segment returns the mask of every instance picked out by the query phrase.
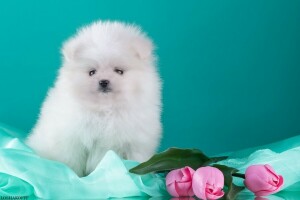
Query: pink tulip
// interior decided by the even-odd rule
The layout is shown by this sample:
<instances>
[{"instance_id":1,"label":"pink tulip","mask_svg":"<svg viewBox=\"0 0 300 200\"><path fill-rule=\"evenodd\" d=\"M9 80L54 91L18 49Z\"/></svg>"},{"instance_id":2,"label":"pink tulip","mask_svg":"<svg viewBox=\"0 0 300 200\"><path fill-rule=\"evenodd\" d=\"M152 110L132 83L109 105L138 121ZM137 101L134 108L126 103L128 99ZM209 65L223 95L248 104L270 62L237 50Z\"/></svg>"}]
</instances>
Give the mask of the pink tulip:
<instances>
[{"instance_id":1,"label":"pink tulip","mask_svg":"<svg viewBox=\"0 0 300 200\"><path fill-rule=\"evenodd\" d=\"M247 168L247 169L245 173L245 180L244 182L245 186L257 196L266 196L270 194L277 193L275 192L279 191L283 184L283 178L281 175L277 175L273 169L270 165L266 164L267 165L253 165Z\"/></svg>"},{"instance_id":2,"label":"pink tulip","mask_svg":"<svg viewBox=\"0 0 300 200\"><path fill-rule=\"evenodd\" d=\"M194 172L194 171L192 168L188 167L184 167L184 168L171 171L166 177L166 182L167 190L169 193L171 195L175 197L188 196L194 196L194 194L192 190L192 179Z\"/></svg>"},{"instance_id":3,"label":"pink tulip","mask_svg":"<svg viewBox=\"0 0 300 200\"><path fill-rule=\"evenodd\" d=\"M222 172L218 169L213 167L208 166L206 167L202 167L197 170L194 174L193 179L193 183L192 187L194 192L197 197L204 200L209 199L217 199L221 198L224 194L222 190L224 186L224 176Z\"/></svg>"}]
</instances>

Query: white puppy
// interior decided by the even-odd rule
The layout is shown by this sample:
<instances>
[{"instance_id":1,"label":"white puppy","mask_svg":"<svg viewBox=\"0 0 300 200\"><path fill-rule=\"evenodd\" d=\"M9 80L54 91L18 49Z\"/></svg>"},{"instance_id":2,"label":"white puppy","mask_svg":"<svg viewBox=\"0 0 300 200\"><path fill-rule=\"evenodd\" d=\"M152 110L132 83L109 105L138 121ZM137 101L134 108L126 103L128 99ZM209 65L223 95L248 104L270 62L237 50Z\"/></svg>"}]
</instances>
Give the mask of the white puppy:
<instances>
[{"instance_id":1,"label":"white puppy","mask_svg":"<svg viewBox=\"0 0 300 200\"><path fill-rule=\"evenodd\" d=\"M115 22L104 22L100 21L83 28L73 37L66 42L62 49L64 65L59 69L59 75L53 88L51 88L41 110L38 122L27 139L27 144L39 154L44 157L62 162L68 165L80 176L84 176L92 172L108 150L113 150L125 159L144 161L153 154L158 146L161 136L161 125L160 121L161 105L161 83L155 67L155 58L153 54L153 45L149 38L136 26Z\"/></svg>"}]
</instances>

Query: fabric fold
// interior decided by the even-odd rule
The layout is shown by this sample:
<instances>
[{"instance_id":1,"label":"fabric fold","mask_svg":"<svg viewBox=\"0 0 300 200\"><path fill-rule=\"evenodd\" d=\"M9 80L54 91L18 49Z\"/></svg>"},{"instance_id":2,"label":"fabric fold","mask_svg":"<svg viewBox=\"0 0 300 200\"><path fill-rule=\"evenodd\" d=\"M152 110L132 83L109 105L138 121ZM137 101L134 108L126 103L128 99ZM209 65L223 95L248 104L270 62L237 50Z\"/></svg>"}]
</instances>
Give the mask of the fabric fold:
<instances>
[{"instance_id":1,"label":"fabric fold","mask_svg":"<svg viewBox=\"0 0 300 200\"><path fill-rule=\"evenodd\" d=\"M108 151L93 173L88 176L80 178L67 166L58 162L42 158L35 154L31 149L18 139L10 135L10 131L6 129L0 129L0 196L29 196L33 195L39 198L48 199L75 199L116 198L140 196L138 197L149 196L162 196L166 195L164 183L164 178L154 174L150 174L141 176L129 173L128 169L139 164L134 161L123 160L116 154L112 151Z\"/></svg>"},{"instance_id":2,"label":"fabric fold","mask_svg":"<svg viewBox=\"0 0 300 200\"><path fill-rule=\"evenodd\" d=\"M138 175L129 173L128 170L137 165L139 162L121 159L114 151L108 151L96 168L91 174L85 177L79 177L67 166L62 163L45 159L39 156L19 139L18 136L24 134L20 131L0 124L0 196L23 196L28 197L33 196L44 199L95 199L118 198L149 198L154 199L169 198L166 188L164 175L156 174ZM260 147L257 147L230 153L228 159L218 163L237 168L243 174L247 167L254 164L268 164L272 166L276 172L284 177L284 185L282 191L274 195L268 197L267 199L280 199L286 197L293 200L293 195L298 195L300 191L300 136L296 136L282 141ZM245 200L254 198L253 194L245 190L236 198ZM243 185L243 179L235 178L234 182L239 185Z\"/></svg>"}]
</instances>

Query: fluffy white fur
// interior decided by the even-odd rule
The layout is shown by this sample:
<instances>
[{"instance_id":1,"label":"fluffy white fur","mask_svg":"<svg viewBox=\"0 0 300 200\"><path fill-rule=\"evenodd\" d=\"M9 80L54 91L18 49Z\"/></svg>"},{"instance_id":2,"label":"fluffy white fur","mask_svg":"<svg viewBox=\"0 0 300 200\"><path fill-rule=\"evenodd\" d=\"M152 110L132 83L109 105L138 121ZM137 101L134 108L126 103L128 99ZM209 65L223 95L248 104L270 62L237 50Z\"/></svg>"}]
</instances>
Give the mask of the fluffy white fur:
<instances>
[{"instance_id":1,"label":"fluffy white fur","mask_svg":"<svg viewBox=\"0 0 300 200\"><path fill-rule=\"evenodd\" d=\"M53 88L51 88L46 99L43 104L38 121L27 140L27 144L43 157L63 162L73 169L80 176L84 176L92 172L108 150L113 150L126 159L145 161L154 153L159 143L161 135L160 111L161 107L161 83L155 67L155 58L153 54L153 46L151 41L138 27L118 22L103 22L99 21L79 30L76 35L68 40L62 48L63 58L63 65L60 69L58 77ZM99 89L99 80L109 80L110 92L104 92ZM115 68L124 70L123 74L116 73ZM96 70L94 75L90 76L90 70Z\"/></svg>"}]
</instances>

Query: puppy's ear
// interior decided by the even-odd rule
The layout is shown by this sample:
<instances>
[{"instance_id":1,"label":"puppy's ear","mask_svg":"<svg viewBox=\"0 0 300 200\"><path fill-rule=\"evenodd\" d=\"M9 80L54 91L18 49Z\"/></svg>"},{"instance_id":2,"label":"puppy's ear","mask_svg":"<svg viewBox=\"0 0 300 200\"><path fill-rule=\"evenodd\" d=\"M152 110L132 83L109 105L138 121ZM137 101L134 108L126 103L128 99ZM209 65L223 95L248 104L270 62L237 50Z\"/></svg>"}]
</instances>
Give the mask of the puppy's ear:
<instances>
[{"instance_id":1,"label":"puppy's ear","mask_svg":"<svg viewBox=\"0 0 300 200\"><path fill-rule=\"evenodd\" d=\"M63 44L63 46L61 52L65 60L68 61L74 60L78 55L83 47L83 45L77 41L72 38L68 40Z\"/></svg>"},{"instance_id":2,"label":"puppy's ear","mask_svg":"<svg viewBox=\"0 0 300 200\"><path fill-rule=\"evenodd\" d=\"M149 39L145 37L141 37L137 39L132 43L134 51L135 51L136 56L142 60L144 60L149 59L153 57L153 51L154 47L152 41Z\"/></svg>"}]
</instances>

